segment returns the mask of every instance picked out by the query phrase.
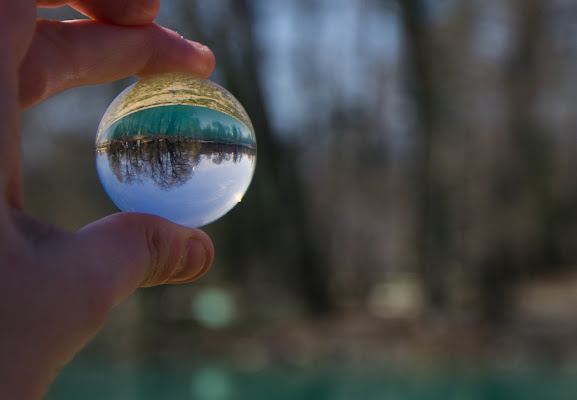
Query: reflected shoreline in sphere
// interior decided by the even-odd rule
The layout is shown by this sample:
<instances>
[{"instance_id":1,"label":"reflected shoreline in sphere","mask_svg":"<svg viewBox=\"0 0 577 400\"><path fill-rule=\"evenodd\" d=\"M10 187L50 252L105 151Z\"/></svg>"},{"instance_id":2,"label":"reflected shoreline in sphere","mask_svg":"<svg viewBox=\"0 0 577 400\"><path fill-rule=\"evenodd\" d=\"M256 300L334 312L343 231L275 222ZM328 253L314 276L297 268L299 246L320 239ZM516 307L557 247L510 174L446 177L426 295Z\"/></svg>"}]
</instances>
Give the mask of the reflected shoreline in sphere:
<instances>
[{"instance_id":1,"label":"reflected shoreline in sphere","mask_svg":"<svg viewBox=\"0 0 577 400\"><path fill-rule=\"evenodd\" d=\"M96 149L98 155L106 155L110 168L120 183L135 184L142 183L148 179L152 179L160 189L167 190L185 184L194 174L196 167L202 162L210 161L218 166L224 162L240 163L244 157L248 157L251 164L255 163L256 149L247 145L216 142L204 142L182 137L165 136L167 137L144 137L129 140L119 139L112 141L106 146L101 146Z\"/></svg>"}]
</instances>

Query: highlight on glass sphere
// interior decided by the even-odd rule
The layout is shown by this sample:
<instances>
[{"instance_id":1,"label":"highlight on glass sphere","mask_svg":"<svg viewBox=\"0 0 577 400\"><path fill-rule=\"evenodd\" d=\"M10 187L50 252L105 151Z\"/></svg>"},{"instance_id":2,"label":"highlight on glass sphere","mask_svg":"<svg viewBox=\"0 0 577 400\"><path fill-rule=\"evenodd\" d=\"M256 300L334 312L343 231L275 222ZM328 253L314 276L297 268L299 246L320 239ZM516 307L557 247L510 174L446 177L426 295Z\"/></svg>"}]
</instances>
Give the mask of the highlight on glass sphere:
<instances>
[{"instance_id":1,"label":"highlight on glass sphere","mask_svg":"<svg viewBox=\"0 0 577 400\"><path fill-rule=\"evenodd\" d=\"M241 201L251 181L256 161L256 140L252 124L242 105L227 91L216 83L183 73L166 73L145 78L128 87L115 98L106 111L99 125L96 138L96 169L102 185L110 198L121 210L154 214L188 227L199 227L219 219Z\"/></svg>"}]
</instances>

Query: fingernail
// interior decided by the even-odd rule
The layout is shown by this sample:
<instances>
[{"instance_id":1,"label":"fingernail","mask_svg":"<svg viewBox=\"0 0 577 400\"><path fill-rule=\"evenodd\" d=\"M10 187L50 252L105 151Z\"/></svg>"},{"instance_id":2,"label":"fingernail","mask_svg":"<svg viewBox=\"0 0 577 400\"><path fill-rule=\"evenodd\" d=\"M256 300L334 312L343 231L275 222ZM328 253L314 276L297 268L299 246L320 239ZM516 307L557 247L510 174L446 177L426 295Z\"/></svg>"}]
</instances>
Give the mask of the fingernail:
<instances>
[{"instance_id":1,"label":"fingernail","mask_svg":"<svg viewBox=\"0 0 577 400\"><path fill-rule=\"evenodd\" d=\"M186 282L193 279L203 271L206 260L206 251L204 245L199 241L192 239L190 239L185 246L184 252L181 258L179 267L175 271L168 281L172 283Z\"/></svg>"},{"instance_id":2,"label":"fingernail","mask_svg":"<svg viewBox=\"0 0 577 400\"><path fill-rule=\"evenodd\" d=\"M204 51L206 48L206 46L198 42L193 41L191 40L187 40L188 42L196 48L201 51Z\"/></svg>"}]
</instances>

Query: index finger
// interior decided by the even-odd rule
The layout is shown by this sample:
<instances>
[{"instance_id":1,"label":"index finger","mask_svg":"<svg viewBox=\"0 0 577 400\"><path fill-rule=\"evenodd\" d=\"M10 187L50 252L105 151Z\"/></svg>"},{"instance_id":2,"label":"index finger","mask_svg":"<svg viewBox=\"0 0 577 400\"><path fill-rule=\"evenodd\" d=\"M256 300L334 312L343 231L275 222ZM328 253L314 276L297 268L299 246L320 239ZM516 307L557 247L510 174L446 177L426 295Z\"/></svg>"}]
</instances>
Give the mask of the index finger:
<instances>
[{"instance_id":1,"label":"index finger","mask_svg":"<svg viewBox=\"0 0 577 400\"><path fill-rule=\"evenodd\" d=\"M75 0L71 1L63 0L37 0L38 7L58 7L66 4L92 19L104 22L121 25L144 25L153 21L157 14L160 6L160 0Z\"/></svg>"},{"instance_id":2,"label":"index finger","mask_svg":"<svg viewBox=\"0 0 577 400\"><path fill-rule=\"evenodd\" d=\"M143 26L130 27L106 24L90 20L62 21L38 20L36 35L25 58L20 67L20 105L25 109L55 94L72 87L90 85L108 82L134 75L142 77L158 73L181 71L188 72L206 79L213 71L215 62L213 53L206 47L198 43L186 40L175 32L161 27L154 23Z\"/></svg>"}]
</instances>

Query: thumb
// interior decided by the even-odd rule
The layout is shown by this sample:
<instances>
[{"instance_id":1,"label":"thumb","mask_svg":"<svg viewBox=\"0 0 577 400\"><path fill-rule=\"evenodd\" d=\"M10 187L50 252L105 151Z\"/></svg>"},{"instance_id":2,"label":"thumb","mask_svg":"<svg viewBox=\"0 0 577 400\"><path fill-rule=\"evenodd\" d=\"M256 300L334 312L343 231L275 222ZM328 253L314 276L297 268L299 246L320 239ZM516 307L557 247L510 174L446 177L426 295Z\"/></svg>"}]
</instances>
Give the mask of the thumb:
<instances>
[{"instance_id":1,"label":"thumb","mask_svg":"<svg viewBox=\"0 0 577 400\"><path fill-rule=\"evenodd\" d=\"M76 233L76 243L82 248L82 252L90 261L90 269L107 289L115 291L111 294L117 304L133 292L138 286L145 287L169 283L187 283L203 275L212 263L214 255L213 245L208 235L197 229L186 228L154 215L124 212L111 215L86 226Z\"/></svg>"}]
</instances>

